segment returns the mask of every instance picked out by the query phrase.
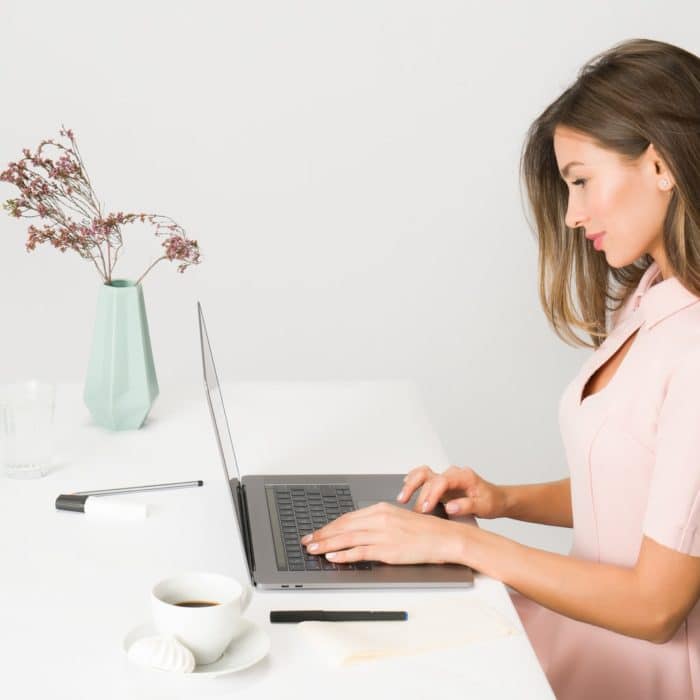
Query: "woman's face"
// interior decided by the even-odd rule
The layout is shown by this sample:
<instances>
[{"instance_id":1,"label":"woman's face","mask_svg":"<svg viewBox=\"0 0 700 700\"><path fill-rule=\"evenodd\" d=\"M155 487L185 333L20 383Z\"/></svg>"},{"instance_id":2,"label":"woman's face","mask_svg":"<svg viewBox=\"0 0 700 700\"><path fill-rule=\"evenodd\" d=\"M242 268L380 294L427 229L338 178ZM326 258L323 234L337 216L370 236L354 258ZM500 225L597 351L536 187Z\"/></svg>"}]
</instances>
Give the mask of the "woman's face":
<instances>
[{"instance_id":1,"label":"woman's face","mask_svg":"<svg viewBox=\"0 0 700 700\"><path fill-rule=\"evenodd\" d=\"M606 232L597 244L601 254L605 254L608 265L616 268L631 264L646 252L659 264L664 278L669 277L662 239L663 223L671 196L674 181L652 144L634 164L625 163L617 153L596 146L590 137L567 127L557 126L554 135L554 150L560 174L567 184L569 196L565 222L570 228L582 227L587 235ZM659 182L665 178L669 185L663 189Z\"/></svg>"}]
</instances>

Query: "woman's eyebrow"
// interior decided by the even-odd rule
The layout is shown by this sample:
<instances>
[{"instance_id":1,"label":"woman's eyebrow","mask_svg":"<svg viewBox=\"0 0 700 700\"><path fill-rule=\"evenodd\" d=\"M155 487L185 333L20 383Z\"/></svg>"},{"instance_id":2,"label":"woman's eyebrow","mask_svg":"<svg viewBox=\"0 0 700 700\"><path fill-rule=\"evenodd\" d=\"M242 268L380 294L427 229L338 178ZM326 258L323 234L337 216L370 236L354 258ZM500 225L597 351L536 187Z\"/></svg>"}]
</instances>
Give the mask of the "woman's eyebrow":
<instances>
[{"instance_id":1,"label":"woman's eyebrow","mask_svg":"<svg viewBox=\"0 0 700 700\"><path fill-rule=\"evenodd\" d=\"M575 165L584 165L584 163L579 161L571 161L560 171L562 176L562 177L566 178L568 176L570 168Z\"/></svg>"}]
</instances>

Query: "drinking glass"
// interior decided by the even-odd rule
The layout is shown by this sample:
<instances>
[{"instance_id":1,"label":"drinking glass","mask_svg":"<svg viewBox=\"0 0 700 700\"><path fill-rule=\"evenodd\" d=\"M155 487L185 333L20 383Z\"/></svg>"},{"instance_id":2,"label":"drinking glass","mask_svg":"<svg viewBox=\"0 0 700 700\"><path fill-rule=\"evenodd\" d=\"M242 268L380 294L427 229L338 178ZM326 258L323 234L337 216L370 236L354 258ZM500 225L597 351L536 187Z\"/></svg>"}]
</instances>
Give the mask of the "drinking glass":
<instances>
[{"instance_id":1,"label":"drinking glass","mask_svg":"<svg viewBox=\"0 0 700 700\"><path fill-rule=\"evenodd\" d=\"M7 476L15 478L35 478L44 476L48 471L53 449L54 427L55 385L34 380L28 380L0 386L0 462Z\"/></svg>"}]
</instances>

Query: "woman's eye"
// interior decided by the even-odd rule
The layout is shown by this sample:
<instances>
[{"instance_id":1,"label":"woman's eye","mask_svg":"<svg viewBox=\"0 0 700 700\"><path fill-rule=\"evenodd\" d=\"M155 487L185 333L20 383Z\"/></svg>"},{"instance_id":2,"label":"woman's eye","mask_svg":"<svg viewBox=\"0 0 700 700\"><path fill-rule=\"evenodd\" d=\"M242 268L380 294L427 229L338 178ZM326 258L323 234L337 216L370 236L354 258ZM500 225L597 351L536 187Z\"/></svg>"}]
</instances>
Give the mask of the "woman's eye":
<instances>
[{"instance_id":1,"label":"woman's eye","mask_svg":"<svg viewBox=\"0 0 700 700\"><path fill-rule=\"evenodd\" d=\"M578 179L574 181L573 180L572 185L576 186L580 184L582 187L586 180L584 179Z\"/></svg>"}]
</instances>

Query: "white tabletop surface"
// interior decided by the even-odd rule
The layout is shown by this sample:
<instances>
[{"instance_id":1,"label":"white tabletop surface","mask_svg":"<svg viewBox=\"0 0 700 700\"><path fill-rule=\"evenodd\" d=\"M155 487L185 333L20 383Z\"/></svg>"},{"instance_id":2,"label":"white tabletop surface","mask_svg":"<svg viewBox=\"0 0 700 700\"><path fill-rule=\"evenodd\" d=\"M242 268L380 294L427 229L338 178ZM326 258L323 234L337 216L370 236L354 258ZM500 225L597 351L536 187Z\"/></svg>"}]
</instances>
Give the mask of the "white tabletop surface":
<instances>
[{"instance_id":1,"label":"white tabletop surface","mask_svg":"<svg viewBox=\"0 0 700 700\"><path fill-rule=\"evenodd\" d=\"M330 694L334 698L377 697L399 692L402 698L446 697L543 699L554 697L502 583L477 573L475 586L469 590L357 591L256 591L246 615L270 634L272 650L264 660L244 671L212 679L197 679L149 671L130 664L120 646L129 629L149 619L149 591L157 580L187 570L215 571L247 581L247 573L202 387L162 388L145 425L139 431L111 432L93 425L77 383L58 386L56 412L57 436L54 467L45 478L26 481L0 478L0 580L0 696L11 700L46 698L134 699L320 697ZM242 473L404 472L424 462L441 471L449 464L412 381L378 382L240 382L225 385L223 393ZM270 625L269 610L300 607L319 608L405 609L426 596L450 596L456 601L479 598L502 611L518 628L518 634L457 649L372 661L337 670L311 654L293 625ZM202 488L152 492L128 497L151 505L149 518L137 522L101 521L53 509L59 493L194 479L206 482Z\"/></svg>"}]
</instances>

